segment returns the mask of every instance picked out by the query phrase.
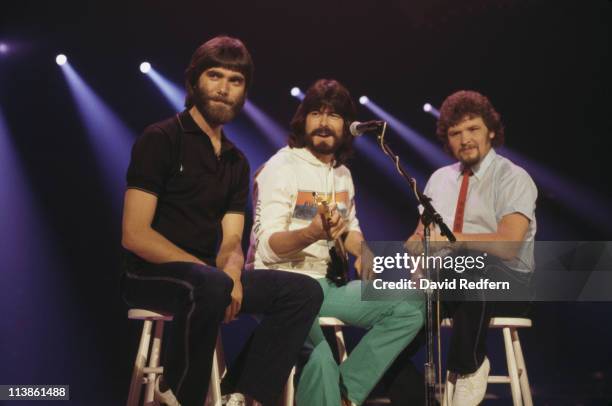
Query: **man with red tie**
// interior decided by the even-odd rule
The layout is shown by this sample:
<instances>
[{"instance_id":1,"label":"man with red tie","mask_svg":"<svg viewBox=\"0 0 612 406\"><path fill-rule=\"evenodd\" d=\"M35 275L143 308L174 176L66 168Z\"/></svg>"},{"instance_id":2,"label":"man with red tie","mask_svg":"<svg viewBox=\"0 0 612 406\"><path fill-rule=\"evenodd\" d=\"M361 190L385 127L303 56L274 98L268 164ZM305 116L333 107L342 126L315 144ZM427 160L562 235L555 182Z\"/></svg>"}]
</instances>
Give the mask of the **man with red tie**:
<instances>
[{"instance_id":1,"label":"man with red tie","mask_svg":"<svg viewBox=\"0 0 612 406\"><path fill-rule=\"evenodd\" d=\"M457 241L452 247L488 254L487 262L495 264L486 269L484 276L498 280L509 280L516 286L526 286L534 269L533 242L536 231L535 207L538 190L528 172L495 152L494 148L504 144L504 129L500 117L486 96L473 91L459 91L448 97L441 106L437 134L446 149L458 162L441 168L434 172L425 188L425 194L431 198L433 205L453 231ZM447 362L450 381L455 383L454 394L446 393L448 404L454 406L475 406L484 398L490 366L486 354L485 342L490 318L496 315L519 315L525 312L525 303L492 301L483 291L478 296L445 302L443 306L447 315L453 318L453 330ZM421 241L423 234L423 226L420 222L410 241ZM437 228L432 230L432 241L446 241Z\"/></svg>"}]
</instances>

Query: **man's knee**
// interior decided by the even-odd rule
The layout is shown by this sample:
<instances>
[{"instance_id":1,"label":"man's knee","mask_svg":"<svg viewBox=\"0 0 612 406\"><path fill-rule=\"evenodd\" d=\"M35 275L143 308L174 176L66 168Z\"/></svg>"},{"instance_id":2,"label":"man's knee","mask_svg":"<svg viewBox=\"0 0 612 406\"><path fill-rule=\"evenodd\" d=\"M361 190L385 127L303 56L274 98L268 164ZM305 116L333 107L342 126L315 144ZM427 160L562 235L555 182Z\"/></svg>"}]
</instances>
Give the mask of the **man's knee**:
<instances>
[{"instance_id":1,"label":"man's knee","mask_svg":"<svg viewBox=\"0 0 612 406\"><path fill-rule=\"evenodd\" d=\"M224 272L216 270L209 270L205 276L201 278L194 290L194 301L203 302L211 308L218 308L225 309L229 304L231 300L231 293L234 284L231 278Z\"/></svg>"},{"instance_id":2,"label":"man's knee","mask_svg":"<svg viewBox=\"0 0 612 406\"><path fill-rule=\"evenodd\" d=\"M309 305L309 306L314 312L318 313L324 298L323 292L321 287L319 283L314 279L310 277L302 275L295 275L301 278L294 284L295 288L295 293L296 297L300 298Z\"/></svg>"},{"instance_id":3,"label":"man's knee","mask_svg":"<svg viewBox=\"0 0 612 406\"><path fill-rule=\"evenodd\" d=\"M425 321L425 315L422 306L414 302L399 302L395 307L393 312L394 316L400 318L405 321L401 324L411 331L417 331L424 325Z\"/></svg>"}]
</instances>

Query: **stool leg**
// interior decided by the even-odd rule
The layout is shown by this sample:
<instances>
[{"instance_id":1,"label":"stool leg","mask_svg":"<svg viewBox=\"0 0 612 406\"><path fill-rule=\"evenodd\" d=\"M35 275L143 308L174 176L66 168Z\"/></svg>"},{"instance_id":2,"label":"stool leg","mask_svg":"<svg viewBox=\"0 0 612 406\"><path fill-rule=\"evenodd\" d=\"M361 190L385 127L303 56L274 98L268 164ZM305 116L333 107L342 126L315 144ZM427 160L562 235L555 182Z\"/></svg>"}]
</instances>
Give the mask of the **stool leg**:
<instances>
[{"instance_id":1,"label":"stool leg","mask_svg":"<svg viewBox=\"0 0 612 406\"><path fill-rule=\"evenodd\" d=\"M335 337L336 339L340 363L344 362L347 358L346 348L342 330L341 326L334 326Z\"/></svg>"},{"instance_id":2,"label":"stool leg","mask_svg":"<svg viewBox=\"0 0 612 406\"><path fill-rule=\"evenodd\" d=\"M296 370L295 365L291 371L285 386L283 404L285 406L294 406L295 391L294 384L294 379Z\"/></svg>"},{"instance_id":3,"label":"stool leg","mask_svg":"<svg viewBox=\"0 0 612 406\"><path fill-rule=\"evenodd\" d=\"M503 329L503 333L507 362L513 401L513 406L522 406L522 402L516 360L514 353L511 337L510 328L505 326Z\"/></svg>"},{"instance_id":4,"label":"stool leg","mask_svg":"<svg viewBox=\"0 0 612 406\"><path fill-rule=\"evenodd\" d=\"M335 337L336 339L340 363L344 362L347 358L347 354L346 347L342 330L342 326L334 326ZM351 406L355 406L354 402L350 402Z\"/></svg>"},{"instance_id":5,"label":"stool leg","mask_svg":"<svg viewBox=\"0 0 612 406\"><path fill-rule=\"evenodd\" d=\"M442 406L452 406L452 400L454 392L454 385L451 381L450 377L451 373L447 371L446 378L446 380L443 393L443 397L441 402Z\"/></svg>"},{"instance_id":6,"label":"stool leg","mask_svg":"<svg viewBox=\"0 0 612 406\"><path fill-rule=\"evenodd\" d=\"M159 320L155 322L155 332L151 352L149 359L149 368L152 369L157 368L159 365L160 354L161 348L161 343L163 338L164 320ZM157 374L154 372L150 372L148 375L148 380L146 388L145 403L146 404L154 401L154 392L156 376Z\"/></svg>"},{"instance_id":7,"label":"stool leg","mask_svg":"<svg viewBox=\"0 0 612 406\"><path fill-rule=\"evenodd\" d=\"M531 394L526 366L522 351L517 329L511 328L511 333L514 350L515 355L519 372L519 376L521 391L523 399L525 406L533 406L533 402Z\"/></svg>"},{"instance_id":8,"label":"stool leg","mask_svg":"<svg viewBox=\"0 0 612 406\"><path fill-rule=\"evenodd\" d=\"M209 388L209 394L210 404L213 406L221 406L221 390L220 386L221 376L221 370L218 359L219 358L218 353L222 352L222 342L219 334L217 338L217 343L213 355L212 368L210 381Z\"/></svg>"},{"instance_id":9,"label":"stool leg","mask_svg":"<svg viewBox=\"0 0 612 406\"><path fill-rule=\"evenodd\" d=\"M141 388L143 381L143 369L148 357L149 346L151 334L152 324L151 320L145 320L135 361L130 386L128 398L127 402L127 406L137 406L139 401Z\"/></svg>"}]
</instances>

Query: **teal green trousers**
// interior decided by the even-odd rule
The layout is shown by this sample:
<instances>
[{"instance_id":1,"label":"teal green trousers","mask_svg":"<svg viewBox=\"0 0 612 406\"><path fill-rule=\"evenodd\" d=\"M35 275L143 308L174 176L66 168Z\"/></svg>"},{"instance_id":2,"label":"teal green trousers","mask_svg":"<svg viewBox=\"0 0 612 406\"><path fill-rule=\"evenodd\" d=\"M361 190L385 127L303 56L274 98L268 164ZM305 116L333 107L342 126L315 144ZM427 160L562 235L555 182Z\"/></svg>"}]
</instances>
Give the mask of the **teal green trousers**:
<instances>
[{"instance_id":1,"label":"teal green trousers","mask_svg":"<svg viewBox=\"0 0 612 406\"><path fill-rule=\"evenodd\" d=\"M336 286L323 277L319 282L325 294L319 317L336 317L348 325L366 328L368 331L341 366L337 364L317 320L313 325L309 334L308 341L314 348L302 372L297 390L297 406L339 406L343 396L358 405L362 404L387 369L404 348L410 343L424 324L425 316L425 308L423 300L419 297L401 301L361 301L361 281L353 281L341 287Z\"/></svg>"}]
</instances>

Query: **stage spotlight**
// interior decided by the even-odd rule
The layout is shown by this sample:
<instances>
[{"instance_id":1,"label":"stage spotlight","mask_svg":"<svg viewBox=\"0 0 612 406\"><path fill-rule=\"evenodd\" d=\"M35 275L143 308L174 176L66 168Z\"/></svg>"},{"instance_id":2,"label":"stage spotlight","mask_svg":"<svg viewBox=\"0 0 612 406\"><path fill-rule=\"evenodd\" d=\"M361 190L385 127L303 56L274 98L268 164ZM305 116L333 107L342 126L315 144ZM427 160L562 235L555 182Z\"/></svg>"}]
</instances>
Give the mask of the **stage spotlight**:
<instances>
[{"instance_id":1,"label":"stage spotlight","mask_svg":"<svg viewBox=\"0 0 612 406\"><path fill-rule=\"evenodd\" d=\"M64 65L67 61L67 59L66 55L62 54L58 54L60 55L57 55L55 60L58 65L60 66Z\"/></svg>"},{"instance_id":2,"label":"stage spotlight","mask_svg":"<svg viewBox=\"0 0 612 406\"><path fill-rule=\"evenodd\" d=\"M248 117L268 140L273 147L277 149L286 145L286 136L289 132L260 108L247 99L244 106L244 111Z\"/></svg>"},{"instance_id":3,"label":"stage spotlight","mask_svg":"<svg viewBox=\"0 0 612 406\"><path fill-rule=\"evenodd\" d=\"M388 126L396 132L407 142L415 148L428 161L435 167L439 167L451 163L450 156L441 150L439 146L431 141L423 135L417 132L386 111L381 107L377 105L375 101L368 99L365 105L367 109L371 111L377 116L388 123ZM428 114L434 114L434 109L432 105L432 111Z\"/></svg>"},{"instance_id":4,"label":"stage spotlight","mask_svg":"<svg viewBox=\"0 0 612 406\"><path fill-rule=\"evenodd\" d=\"M300 100L303 100L305 97L304 93L302 92L300 88L296 86L297 87L293 87L290 91L291 96L292 96Z\"/></svg>"},{"instance_id":5,"label":"stage spotlight","mask_svg":"<svg viewBox=\"0 0 612 406\"><path fill-rule=\"evenodd\" d=\"M423 111L435 117L435 118L439 118L440 117L440 113L439 110L438 110L429 103L425 103L423 106Z\"/></svg>"},{"instance_id":6,"label":"stage spotlight","mask_svg":"<svg viewBox=\"0 0 612 406\"><path fill-rule=\"evenodd\" d=\"M109 105L105 103L70 64L67 63L61 67L61 71L67 82L68 88L71 94L93 151L100 167L108 194L106 200L116 212L120 212L122 199L124 191L124 180L130 157L130 153L135 136L112 109Z\"/></svg>"},{"instance_id":7,"label":"stage spotlight","mask_svg":"<svg viewBox=\"0 0 612 406\"><path fill-rule=\"evenodd\" d=\"M142 62L140 65L140 71L145 74L147 74L151 69L151 64L148 62Z\"/></svg>"},{"instance_id":8,"label":"stage spotlight","mask_svg":"<svg viewBox=\"0 0 612 406\"><path fill-rule=\"evenodd\" d=\"M4 54L8 53L9 49L8 45L5 43L0 43L0 54Z\"/></svg>"},{"instance_id":9,"label":"stage spotlight","mask_svg":"<svg viewBox=\"0 0 612 406\"><path fill-rule=\"evenodd\" d=\"M367 104L369 102L369 98L368 97L364 95L359 98L359 103L363 105Z\"/></svg>"}]
</instances>

